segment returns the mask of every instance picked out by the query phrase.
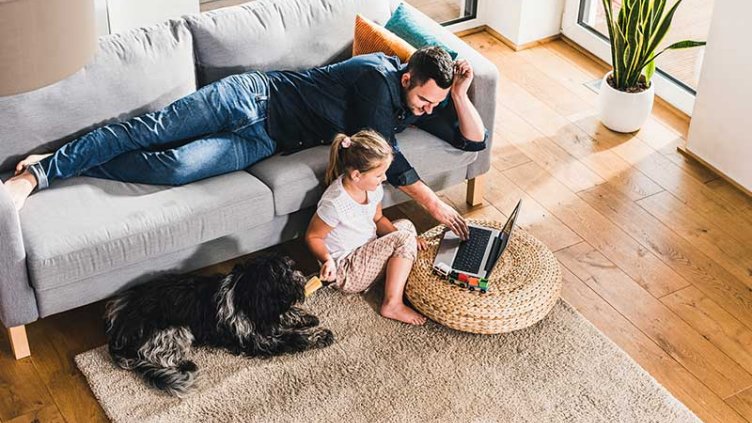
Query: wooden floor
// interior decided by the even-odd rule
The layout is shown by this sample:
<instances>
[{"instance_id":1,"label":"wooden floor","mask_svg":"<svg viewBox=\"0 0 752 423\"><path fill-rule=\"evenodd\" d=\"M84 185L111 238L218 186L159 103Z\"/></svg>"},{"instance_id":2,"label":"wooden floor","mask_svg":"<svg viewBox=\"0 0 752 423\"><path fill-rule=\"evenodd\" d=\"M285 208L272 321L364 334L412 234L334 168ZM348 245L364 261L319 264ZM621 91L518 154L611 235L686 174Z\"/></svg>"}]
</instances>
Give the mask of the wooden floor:
<instances>
[{"instance_id":1,"label":"wooden floor","mask_svg":"<svg viewBox=\"0 0 752 423\"><path fill-rule=\"evenodd\" d=\"M483 32L466 36L465 40L497 64L501 74L492 167L487 175L484 205L470 209L464 202L464 186L460 185L440 193L468 217L503 218L520 197L525 201L519 223L549 246L561 261L564 273L563 298L706 422L752 422L752 201L719 177L679 155L674 148L684 142L688 123L659 105L644 128L635 135L614 134L598 124L594 111L596 95L582 84L600 77L606 71L560 40L516 53ZM7 339L0 337L0 422L58 421L93 422L107 420L72 360L73 356L104 343L101 302L39 321L28 326L33 357L18 361L11 359ZM422 231L436 224L415 203L408 203L386 210L389 217L410 217ZM272 249L293 256L307 273L317 269L301 241L293 241ZM233 263L222 263L204 271L227 271Z\"/></svg>"},{"instance_id":2,"label":"wooden floor","mask_svg":"<svg viewBox=\"0 0 752 423\"><path fill-rule=\"evenodd\" d=\"M436 21L440 23L446 22L463 17L460 9L464 1L460 0L405 0L405 1Z\"/></svg>"}]
</instances>

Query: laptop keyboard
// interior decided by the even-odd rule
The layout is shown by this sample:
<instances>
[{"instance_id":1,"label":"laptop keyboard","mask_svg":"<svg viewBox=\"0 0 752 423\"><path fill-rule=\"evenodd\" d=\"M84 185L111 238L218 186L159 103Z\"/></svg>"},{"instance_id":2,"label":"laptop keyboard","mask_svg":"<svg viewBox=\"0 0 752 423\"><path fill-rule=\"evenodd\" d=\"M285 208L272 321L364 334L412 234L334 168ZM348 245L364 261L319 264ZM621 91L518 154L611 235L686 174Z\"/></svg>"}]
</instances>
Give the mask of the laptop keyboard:
<instances>
[{"instance_id":1,"label":"laptop keyboard","mask_svg":"<svg viewBox=\"0 0 752 423\"><path fill-rule=\"evenodd\" d=\"M455 270L473 273L477 273L483 260L486 248L491 235L491 231L485 229L473 227L469 227L470 232L470 236L469 240L461 242L456 256L452 266Z\"/></svg>"}]
</instances>

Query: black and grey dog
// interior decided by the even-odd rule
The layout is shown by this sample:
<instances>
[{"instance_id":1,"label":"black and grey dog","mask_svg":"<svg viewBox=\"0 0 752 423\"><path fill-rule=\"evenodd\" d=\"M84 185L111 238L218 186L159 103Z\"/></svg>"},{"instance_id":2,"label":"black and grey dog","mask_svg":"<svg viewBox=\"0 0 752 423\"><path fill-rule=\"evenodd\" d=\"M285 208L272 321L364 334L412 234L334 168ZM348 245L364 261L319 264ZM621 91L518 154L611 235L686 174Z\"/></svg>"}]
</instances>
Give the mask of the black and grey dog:
<instances>
[{"instance_id":1,"label":"black and grey dog","mask_svg":"<svg viewBox=\"0 0 752 423\"><path fill-rule=\"evenodd\" d=\"M252 259L242 265L238 265L227 275L205 276L166 276L120 293L107 304L105 319L110 354L119 367L140 373L148 383L173 395L181 396L189 391L196 379L197 367L188 357L191 345L204 345L223 348L234 354L252 356L269 356L329 346L334 342L332 331L317 327L319 319L294 306L304 301L305 277L293 268L294 262L287 257L266 256Z\"/></svg>"}]
</instances>

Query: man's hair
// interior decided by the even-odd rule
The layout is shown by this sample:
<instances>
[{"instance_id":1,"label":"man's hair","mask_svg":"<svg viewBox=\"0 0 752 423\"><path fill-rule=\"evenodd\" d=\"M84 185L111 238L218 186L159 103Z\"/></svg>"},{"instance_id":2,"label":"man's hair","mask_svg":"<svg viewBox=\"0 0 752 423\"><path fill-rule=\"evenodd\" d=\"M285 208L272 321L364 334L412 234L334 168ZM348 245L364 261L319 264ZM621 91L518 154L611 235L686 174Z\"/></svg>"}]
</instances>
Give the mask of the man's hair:
<instances>
[{"instance_id":1,"label":"man's hair","mask_svg":"<svg viewBox=\"0 0 752 423\"><path fill-rule=\"evenodd\" d=\"M414 52L410 58L408 64L408 70L410 74L410 88L416 86L421 86L432 78L440 88L446 89L451 87L454 75L454 63L449 55L443 48L436 46L430 46L421 48Z\"/></svg>"}]
</instances>

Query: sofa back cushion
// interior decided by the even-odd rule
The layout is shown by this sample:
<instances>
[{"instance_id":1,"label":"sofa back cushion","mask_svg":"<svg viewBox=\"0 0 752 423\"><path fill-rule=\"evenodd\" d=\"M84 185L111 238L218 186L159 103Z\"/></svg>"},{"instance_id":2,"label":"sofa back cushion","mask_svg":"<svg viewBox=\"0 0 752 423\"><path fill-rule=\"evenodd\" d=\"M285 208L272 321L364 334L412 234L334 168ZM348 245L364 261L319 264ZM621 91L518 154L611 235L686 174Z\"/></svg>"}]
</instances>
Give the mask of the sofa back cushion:
<instances>
[{"instance_id":1,"label":"sofa back cushion","mask_svg":"<svg viewBox=\"0 0 752 423\"><path fill-rule=\"evenodd\" d=\"M259 0L238 6L214 10L206 13L185 17L193 34L199 84L202 86L232 74L253 70L299 70L320 66L350 57L356 13L359 13L372 20L383 25L390 17L389 0Z\"/></svg>"},{"instance_id":2,"label":"sofa back cushion","mask_svg":"<svg viewBox=\"0 0 752 423\"><path fill-rule=\"evenodd\" d=\"M33 152L53 151L64 143L110 121L116 121L158 109L195 90L196 83L191 34L183 20L166 22L157 26L99 38L98 50L93 60L80 71L61 81L40 89L12 96L0 97L0 173L10 170L26 155Z\"/></svg>"},{"instance_id":3,"label":"sofa back cushion","mask_svg":"<svg viewBox=\"0 0 752 423\"><path fill-rule=\"evenodd\" d=\"M402 63L407 63L410 57L416 50L414 47L390 31L366 18L359 14L356 17L352 54L353 56L378 52L382 52L388 56L397 56Z\"/></svg>"}]
</instances>

